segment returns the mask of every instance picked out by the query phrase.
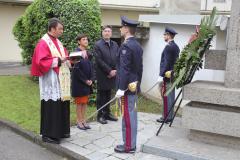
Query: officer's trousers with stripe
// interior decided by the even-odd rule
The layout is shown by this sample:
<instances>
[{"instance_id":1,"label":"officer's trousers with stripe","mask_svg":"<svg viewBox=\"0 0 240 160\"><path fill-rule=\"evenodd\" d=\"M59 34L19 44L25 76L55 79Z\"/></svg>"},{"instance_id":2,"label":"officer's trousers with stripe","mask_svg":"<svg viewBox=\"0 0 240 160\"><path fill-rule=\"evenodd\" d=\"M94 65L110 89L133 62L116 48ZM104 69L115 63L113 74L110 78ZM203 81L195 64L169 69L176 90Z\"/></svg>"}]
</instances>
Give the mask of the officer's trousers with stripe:
<instances>
[{"instance_id":1,"label":"officer's trousers with stripe","mask_svg":"<svg viewBox=\"0 0 240 160\"><path fill-rule=\"evenodd\" d=\"M137 133L137 110L135 107L135 103L137 100L137 96L135 95L126 95L121 98L121 101L123 108L124 111L122 121L122 134L124 145L126 150L128 150L132 149L136 147Z\"/></svg>"},{"instance_id":2,"label":"officer's trousers with stripe","mask_svg":"<svg viewBox=\"0 0 240 160\"><path fill-rule=\"evenodd\" d=\"M165 119L167 116L168 112L169 114L168 119L168 120L172 120L174 115L174 109L172 109L170 113L169 112L173 104L175 100L175 89L167 96L163 96L163 118ZM169 82L167 82L163 81L164 85L163 83L163 91L164 89L163 93L165 94L168 88L169 89L171 87L171 83Z\"/></svg>"}]
</instances>

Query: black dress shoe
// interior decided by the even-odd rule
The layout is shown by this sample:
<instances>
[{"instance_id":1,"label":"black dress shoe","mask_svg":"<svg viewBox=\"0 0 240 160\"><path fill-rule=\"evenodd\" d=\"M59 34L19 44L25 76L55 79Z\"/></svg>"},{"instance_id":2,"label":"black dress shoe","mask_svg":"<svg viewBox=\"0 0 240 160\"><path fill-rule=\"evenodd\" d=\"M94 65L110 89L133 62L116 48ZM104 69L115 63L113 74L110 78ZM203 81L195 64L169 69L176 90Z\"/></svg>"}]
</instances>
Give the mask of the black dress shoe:
<instances>
[{"instance_id":1,"label":"black dress shoe","mask_svg":"<svg viewBox=\"0 0 240 160\"><path fill-rule=\"evenodd\" d=\"M105 118L107 119L105 120L116 121L119 120L114 116L111 114L107 115Z\"/></svg>"},{"instance_id":2,"label":"black dress shoe","mask_svg":"<svg viewBox=\"0 0 240 160\"><path fill-rule=\"evenodd\" d=\"M123 145L117 145L114 149L115 152L120 153L135 153L136 151L136 147L133 148L129 150L126 150L125 146Z\"/></svg>"},{"instance_id":3,"label":"black dress shoe","mask_svg":"<svg viewBox=\"0 0 240 160\"><path fill-rule=\"evenodd\" d=\"M70 134L65 134L61 137L64 138L70 138Z\"/></svg>"},{"instance_id":4,"label":"black dress shoe","mask_svg":"<svg viewBox=\"0 0 240 160\"><path fill-rule=\"evenodd\" d=\"M55 144L60 144L60 140L58 139L52 138L45 136L43 136L42 139L43 143L44 142Z\"/></svg>"},{"instance_id":5,"label":"black dress shoe","mask_svg":"<svg viewBox=\"0 0 240 160\"><path fill-rule=\"evenodd\" d=\"M160 123L163 123L164 121L164 119L162 118L155 120ZM165 123L168 123L172 121L172 120L169 119L168 121L167 119Z\"/></svg>"},{"instance_id":6,"label":"black dress shoe","mask_svg":"<svg viewBox=\"0 0 240 160\"><path fill-rule=\"evenodd\" d=\"M97 121L102 124L107 124L107 122L105 118L104 117L100 117L100 119L99 117Z\"/></svg>"}]
</instances>

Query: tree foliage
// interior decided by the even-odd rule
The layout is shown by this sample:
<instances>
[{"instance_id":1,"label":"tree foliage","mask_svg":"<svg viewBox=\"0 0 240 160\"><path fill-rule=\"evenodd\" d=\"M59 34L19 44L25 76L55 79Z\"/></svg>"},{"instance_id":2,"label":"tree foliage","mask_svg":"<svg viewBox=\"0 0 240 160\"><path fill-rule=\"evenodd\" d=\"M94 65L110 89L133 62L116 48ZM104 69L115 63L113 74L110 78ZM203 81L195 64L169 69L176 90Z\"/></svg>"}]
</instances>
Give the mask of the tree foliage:
<instances>
[{"instance_id":1,"label":"tree foliage","mask_svg":"<svg viewBox=\"0 0 240 160\"><path fill-rule=\"evenodd\" d=\"M31 60L34 50L35 46L38 41L47 31L47 26L49 18L56 17L62 21L64 25L64 34L60 39L63 43L66 48L70 51L74 50L76 48L77 44L75 39L79 33L84 33L88 35L90 40L90 48L94 43L100 36L101 28L100 9L99 4L97 0L35 0L26 10L24 14L19 18L15 25L13 29L13 33L16 39L19 43L19 45L23 52L21 52L24 64L31 64Z\"/></svg>"}]
</instances>

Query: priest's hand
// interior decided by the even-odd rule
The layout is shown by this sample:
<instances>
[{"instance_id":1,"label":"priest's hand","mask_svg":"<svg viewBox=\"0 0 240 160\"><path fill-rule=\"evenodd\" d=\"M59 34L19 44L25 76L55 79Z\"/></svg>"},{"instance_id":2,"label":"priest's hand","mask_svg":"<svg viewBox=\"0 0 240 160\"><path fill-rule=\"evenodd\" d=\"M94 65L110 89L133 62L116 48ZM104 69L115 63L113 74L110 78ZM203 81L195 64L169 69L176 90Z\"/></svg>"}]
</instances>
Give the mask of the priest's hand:
<instances>
[{"instance_id":1,"label":"priest's hand","mask_svg":"<svg viewBox=\"0 0 240 160\"><path fill-rule=\"evenodd\" d=\"M116 76L117 71L115 70L111 70L108 76L108 78L111 78Z\"/></svg>"},{"instance_id":2,"label":"priest's hand","mask_svg":"<svg viewBox=\"0 0 240 160\"><path fill-rule=\"evenodd\" d=\"M86 83L89 87L90 86L92 85L92 80L87 80Z\"/></svg>"},{"instance_id":3,"label":"priest's hand","mask_svg":"<svg viewBox=\"0 0 240 160\"><path fill-rule=\"evenodd\" d=\"M67 57L61 57L60 59L62 64L63 63L65 62L69 59Z\"/></svg>"},{"instance_id":4,"label":"priest's hand","mask_svg":"<svg viewBox=\"0 0 240 160\"><path fill-rule=\"evenodd\" d=\"M124 92L126 91L118 89L115 96L117 98L122 98L120 97L124 96Z\"/></svg>"}]
</instances>

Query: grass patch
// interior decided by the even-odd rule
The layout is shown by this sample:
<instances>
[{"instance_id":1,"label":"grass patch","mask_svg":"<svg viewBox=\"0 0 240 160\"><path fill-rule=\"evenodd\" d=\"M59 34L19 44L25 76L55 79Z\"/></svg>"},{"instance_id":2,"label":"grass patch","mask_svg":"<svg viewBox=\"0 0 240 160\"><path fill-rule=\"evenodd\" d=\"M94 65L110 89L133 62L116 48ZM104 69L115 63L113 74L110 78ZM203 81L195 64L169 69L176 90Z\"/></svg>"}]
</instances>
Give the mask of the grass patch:
<instances>
[{"instance_id":1,"label":"grass patch","mask_svg":"<svg viewBox=\"0 0 240 160\"><path fill-rule=\"evenodd\" d=\"M138 110L139 112L152 113L161 115L159 114L161 113L163 108L162 108L160 104L146 98L142 96L139 96L138 106Z\"/></svg>"},{"instance_id":2,"label":"grass patch","mask_svg":"<svg viewBox=\"0 0 240 160\"><path fill-rule=\"evenodd\" d=\"M0 118L6 119L16 123L21 127L28 130L32 131L39 134L40 116L40 106L39 89L39 85L31 80L29 76L0 76ZM155 113L159 113L160 115L161 110L159 104L153 102L145 98L141 98L138 104L138 111L142 112ZM71 103L71 123L73 126L76 122L75 106ZM97 110L94 104L93 104L88 107L87 112L87 117L95 111ZM95 120L96 118L95 116L90 120Z\"/></svg>"}]
</instances>

